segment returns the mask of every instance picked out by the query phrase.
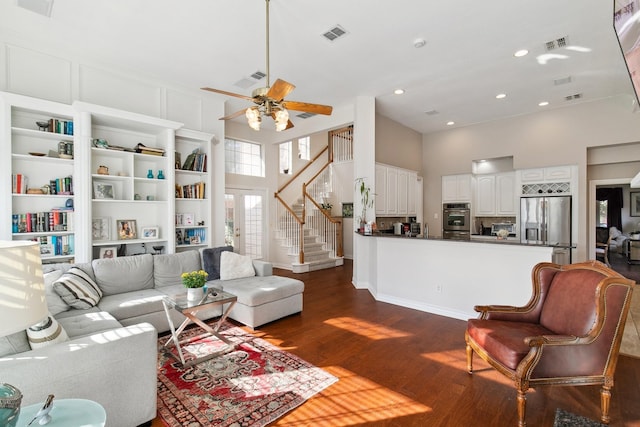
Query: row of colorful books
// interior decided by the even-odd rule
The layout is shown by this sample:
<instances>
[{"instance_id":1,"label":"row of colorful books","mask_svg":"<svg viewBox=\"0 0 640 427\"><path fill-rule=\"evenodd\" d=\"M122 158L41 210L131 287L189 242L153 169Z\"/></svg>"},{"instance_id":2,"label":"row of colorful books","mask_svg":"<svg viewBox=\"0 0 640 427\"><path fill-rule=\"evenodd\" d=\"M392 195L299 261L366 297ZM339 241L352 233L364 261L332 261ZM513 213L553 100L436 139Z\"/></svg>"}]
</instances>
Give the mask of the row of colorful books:
<instances>
[{"instance_id":1,"label":"row of colorful books","mask_svg":"<svg viewBox=\"0 0 640 427\"><path fill-rule=\"evenodd\" d=\"M73 135L74 131L74 126L73 121L68 121L60 120L52 118L53 119L49 119L49 125L46 131L50 132L68 135Z\"/></svg>"},{"instance_id":2,"label":"row of colorful books","mask_svg":"<svg viewBox=\"0 0 640 427\"><path fill-rule=\"evenodd\" d=\"M54 235L50 236L43 236L33 240L39 242L40 246L40 253L43 258L64 255L74 255L74 235L63 235L61 236Z\"/></svg>"},{"instance_id":3,"label":"row of colorful books","mask_svg":"<svg viewBox=\"0 0 640 427\"><path fill-rule=\"evenodd\" d=\"M73 179L70 175L66 177L51 179L49 182L49 193L56 195L73 195ZM28 189L28 176L21 174L12 174L12 192L15 194L26 194Z\"/></svg>"},{"instance_id":4,"label":"row of colorful books","mask_svg":"<svg viewBox=\"0 0 640 427\"><path fill-rule=\"evenodd\" d=\"M207 155L196 150L188 155L184 163L180 169L184 170L203 172L207 171L206 165L207 161Z\"/></svg>"},{"instance_id":5,"label":"row of colorful books","mask_svg":"<svg viewBox=\"0 0 640 427\"><path fill-rule=\"evenodd\" d=\"M44 232L65 231L73 231L73 210L69 208L56 208L46 212L40 212L16 214L12 214L12 233L18 233Z\"/></svg>"},{"instance_id":6,"label":"row of colorful books","mask_svg":"<svg viewBox=\"0 0 640 427\"><path fill-rule=\"evenodd\" d=\"M206 184L203 182L199 182L194 184L182 185L176 184L175 189L175 198L188 198L205 199L205 188Z\"/></svg>"},{"instance_id":7,"label":"row of colorful books","mask_svg":"<svg viewBox=\"0 0 640 427\"><path fill-rule=\"evenodd\" d=\"M202 244L206 242L206 228L197 228L193 229L176 229L176 245Z\"/></svg>"}]
</instances>

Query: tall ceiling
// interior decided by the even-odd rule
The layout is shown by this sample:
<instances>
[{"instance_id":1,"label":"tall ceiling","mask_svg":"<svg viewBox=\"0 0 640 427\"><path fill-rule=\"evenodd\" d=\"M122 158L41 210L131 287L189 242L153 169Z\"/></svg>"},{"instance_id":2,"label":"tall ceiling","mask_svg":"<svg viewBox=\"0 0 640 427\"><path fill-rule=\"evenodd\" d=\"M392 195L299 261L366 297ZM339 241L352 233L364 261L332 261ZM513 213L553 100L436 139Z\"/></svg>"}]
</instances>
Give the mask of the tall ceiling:
<instances>
[{"instance_id":1,"label":"tall ceiling","mask_svg":"<svg viewBox=\"0 0 640 427\"><path fill-rule=\"evenodd\" d=\"M287 99L336 106L352 105L357 96L375 96L377 112L423 134L448 129L448 120L458 127L606 98L626 93L631 103L633 90L614 34L612 22L613 0L460 0L270 0L270 81L280 78L297 85ZM47 52L63 52L60 56L77 58L139 75L146 75L190 88L211 87L250 96L253 89L266 85L249 77L256 71L265 72L265 0L54 0L50 18L17 6L17 0L0 1L0 39L25 41ZM224 100L227 114L251 105L248 101L207 93ZM330 42L322 35L338 25L346 31L346 35ZM565 45L548 51L545 43L564 39ZM518 58L512 54L519 49L529 49L529 55ZM413 46L419 38L426 42L422 48ZM403 95L392 94L397 87L405 90ZM506 93L505 99L495 99L498 93ZM542 100L550 103L545 107L537 106ZM304 120L292 115L292 121ZM29 0L39 4L46 0Z\"/></svg>"}]
</instances>

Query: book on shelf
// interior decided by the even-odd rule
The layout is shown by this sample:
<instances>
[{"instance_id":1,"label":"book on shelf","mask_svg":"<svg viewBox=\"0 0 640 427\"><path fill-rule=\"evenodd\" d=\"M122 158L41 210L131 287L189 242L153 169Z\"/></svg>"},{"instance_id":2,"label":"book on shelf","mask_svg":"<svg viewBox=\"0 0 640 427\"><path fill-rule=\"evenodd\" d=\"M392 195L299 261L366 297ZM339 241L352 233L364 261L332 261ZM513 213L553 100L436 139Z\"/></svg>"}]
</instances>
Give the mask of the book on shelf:
<instances>
[{"instance_id":1,"label":"book on shelf","mask_svg":"<svg viewBox=\"0 0 640 427\"><path fill-rule=\"evenodd\" d=\"M54 117L49 120L48 132L56 133L60 134L69 135L73 135L74 129L73 121L68 121L55 119Z\"/></svg>"},{"instance_id":2,"label":"book on shelf","mask_svg":"<svg viewBox=\"0 0 640 427\"><path fill-rule=\"evenodd\" d=\"M26 194L27 190L28 179L25 175L21 174L12 174L12 193L17 194Z\"/></svg>"},{"instance_id":3,"label":"book on shelf","mask_svg":"<svg viewBox=\"0 0 640 427\"><path fill-rule=\"evenodd\" d=\"M206 162L207 156L205 153L201 153L199 149L197 149L190 153L187 157L182 167L182 170L196 171L201 172L207 172L206 166Z\"/></svg>"},{"instance_id":4,"label":"book on shelf","mask_svg":"<svg viewBox=\"0 0 640 427\"><path fill-rule=\"evenodd\" d=\"M49 181L50 194L57 195L73 195L73 179L70 175L66 177L53 179Z\"/></svg>"},{"instance_id":5,"label":"book on shelf","mask_svg":"<svg viewBox=\"0 0 640 427\"><path fill-rule=\"evenodd\" d=\"M41 236L33 240L39 243L40 253L43 258L64 255L74 255L74 235L51 235L49 236Z\"/></svg>"},{"instance_id":6,"label":"book on shelf","mask_svg":"<svg viewBox=\"0 0 640 427\"><path fill-rule=\"evenodd\" d=\"M205 193L206 183L202 182L196 182L198 183L184 185L176 184L175 187L175 198L180 199L205 199Z\"/></svg>"},{"instance_id":7,"label":"book on shelf","mask_svg":"<svg viewBox=\"0 0 640 427\"><path fill-rule=\"evenodd\" d=\"M12 214L12 233L31 233L63 231L73 231L73 209L64 207L66 208L54 208L50 211L44 212L33 212L17 214Z\"/></svg>"},{"instance_id":8,"label":"book on shelf","mask_svg":"<svg viewBox=\"0 0 640 427\"><path fill-rule=\"evenodd\" d=\"M136 152L143 154L162 156L164 155L165 151L164 149L160 148L148 147L141 143L138 143L136 147Z\"/></svg>"}]
</instances>

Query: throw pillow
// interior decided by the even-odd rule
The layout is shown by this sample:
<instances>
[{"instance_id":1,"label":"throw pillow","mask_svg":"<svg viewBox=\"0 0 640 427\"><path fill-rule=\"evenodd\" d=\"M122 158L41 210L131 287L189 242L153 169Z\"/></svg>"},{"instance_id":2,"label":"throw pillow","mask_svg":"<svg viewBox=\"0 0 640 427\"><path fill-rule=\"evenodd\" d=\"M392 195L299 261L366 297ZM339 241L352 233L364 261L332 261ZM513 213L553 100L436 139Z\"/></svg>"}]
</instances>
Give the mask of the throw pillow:
<instances>
[{"instance_id":1,"label":"throw pillow","mask_svg":"<svg viewBox=\"0 0 640 427\"><path fill-rule=\"evenodd\" d=\"M255 276L255 272L252 261L250 257L237 254L233 252L228 252L226 251L221 253L220 262L220 280L227 280L239 278L251 277Z\"/></svg>"},{"instance_id":2,"label":"throw pillow","mask_svg":"<svg viewBox=\"0 0 640 427\"><path fill-rule=\"evenodd\" d=\"M59 342L63 342L69 340L67 333L57 321L49 313L46 319L39 323L27 329L27 335L31 349L35 349L45 347Z\"/></svg>"},{"instance_id":3,"label":"throw pillow","mask_svg":"<svg viewBox=\"0 0 640 427\"><path fill-rule=\"evenodd\" d=\"M58 314L69 310L70 306L66 304L62 298L55 292L53 285L54 282L60 278L64 273L60 270L55 270L50 272L43 275L44 279L46 298L48 308L50 313L54 316Z\"/></svg>"},{"instance_id":4,"label":"throw pillow","mask_svg":"<svg viewBox=\"0 0 640 427\"><path fill-rule=\"evenodd\" d=\"M96 283L92 280L90 276L79 268L73 267L53 283L54 291L61 297L64 302L72 307L79 309L86 309L96 306L103 294L101 290Z\"/></svg>"},{"instance_id":5,"label":"throw pillow","mask_svg":"<svg viewBox=\"0 0 640 427\"><path fill-rule=\"evenodd\" d=\"M220 258L222 253L228 251L233 253L233 246L223 246L225 247L208 248L203 250L203 265L204 269L208 274L208 281L220 279Z\"/></svg>"}]
</instances>

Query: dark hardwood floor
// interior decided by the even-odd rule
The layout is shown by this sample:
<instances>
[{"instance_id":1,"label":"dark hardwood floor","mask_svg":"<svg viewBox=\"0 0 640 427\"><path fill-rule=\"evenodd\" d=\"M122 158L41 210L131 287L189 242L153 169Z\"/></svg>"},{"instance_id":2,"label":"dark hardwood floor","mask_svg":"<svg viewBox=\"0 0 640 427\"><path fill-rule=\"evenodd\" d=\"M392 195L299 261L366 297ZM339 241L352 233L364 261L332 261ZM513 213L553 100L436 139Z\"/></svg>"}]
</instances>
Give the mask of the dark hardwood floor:
<instances>
[{"instance_id":1,"label":"dark hardwood floor","mask_svg":"<svg viewBox=\"0 0 640 427\"><path fill-rule=\"evenodd\" d=\"M624 254L613 251L609 253L609 259L612 269L624 276L632 280L634 280L640 285L640 264L638 263L629 264L627 261L627 257Z\"/></svg>"},{"instance_id":2,"label":"dark hardwood floor","mask_svg":"<svg viewBox=\"0 0 640 427\"><path fill-rule=\"evenodd\" d=\"M344 266L329 270L295 275L289 271L276 269L273 274L296 277L305 282L304 309L302 313L266 325L255 331L257 335L337 376L340 380L276 422L273 426L490 426L516 426L515 388L479 358L474 358L474 375L466 373L464 333L466 322L375 301L367 290L355 290L351 283L352 263L347 260ZM527 426L552 426L556 409L560 408L595 420L600 416L599 388L595 386L576 387L548 387L529 391L527 403ZM620 355L611 405L611 427L640 426L640 359ZM163 426L157 418L152 425Z\"/></svg>"}]
</instances>

